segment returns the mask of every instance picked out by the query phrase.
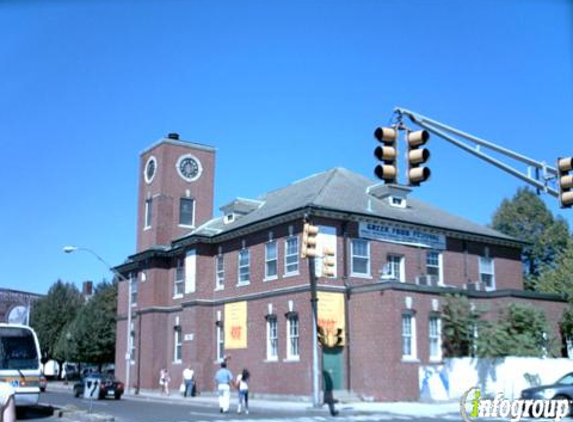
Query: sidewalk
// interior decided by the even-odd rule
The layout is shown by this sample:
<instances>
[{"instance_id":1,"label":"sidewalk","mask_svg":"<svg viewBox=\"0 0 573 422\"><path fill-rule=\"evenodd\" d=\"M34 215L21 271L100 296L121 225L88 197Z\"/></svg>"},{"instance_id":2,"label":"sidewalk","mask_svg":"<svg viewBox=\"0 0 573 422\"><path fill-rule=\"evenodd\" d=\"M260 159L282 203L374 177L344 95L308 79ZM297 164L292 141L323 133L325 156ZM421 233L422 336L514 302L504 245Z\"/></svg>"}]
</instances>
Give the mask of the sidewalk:
<instances>
[{"instance_id":1,"label":"sidewalk","mask_svg":"<svg viewBox=\"0 0 573 422\"><path fill-rule=\"evenodd\" d=\"M459 402L436 403L404 402L360 402L338 403L335 407L343 413L381 413L404 416L437 418L447 415L459 415ZM186 403L215 408L218 406L218 399L214 392L203 392L198 396L185 398L177 391L173 391L169 396L161 395L158 391L148 390L141 390L139 394L125 393L122 399L133 400L142 400L168 402L182 404ZM312 407L312 402L299 398L263 398L254 393L248 402L251 409L273 410L278 408L286 410L303 412L312 411L328 414L328 407L324 406L317 409ZM71 391L73 383L66 385L62 382L50 382L46 391ZM236 393L231 396L236 402Z\"/></svg>"}]
</instances>

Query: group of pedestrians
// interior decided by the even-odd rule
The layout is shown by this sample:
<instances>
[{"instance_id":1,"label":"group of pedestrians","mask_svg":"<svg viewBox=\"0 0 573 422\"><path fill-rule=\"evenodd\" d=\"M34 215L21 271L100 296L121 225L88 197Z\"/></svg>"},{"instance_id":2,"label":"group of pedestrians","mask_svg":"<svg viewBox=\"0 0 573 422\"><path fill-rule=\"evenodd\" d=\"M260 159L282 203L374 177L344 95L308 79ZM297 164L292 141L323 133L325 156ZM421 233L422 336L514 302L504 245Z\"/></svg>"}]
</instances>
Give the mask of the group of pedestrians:
<instances>
[{"instance_id":1,"label":"group of pedestrians","mask_svg":"<svg viewBox=\"0 0 573 422\"><path fill-rule=\"evenodd\" d=\"M182 382L179 389L180 393L185 397L190 396L196 396L196 388L194 375L194 371L189 365L183 370L182 377ZM169 395L170 393L169 387L171 380L168 370L165 368L161 368L159 377L160 393L163 395Z\"/></svg>"},{"instance_id":2,"label":"group of pedestrians","mask_svg":"<svg viewBox=\"0 0 573 422\"><path fill-rule=\"evenodd\" d=\"M230 371L227 367L227 363L223 361L220 368L215 375L215 382L217 387L219 402L220 413L228 413L230 405L231 388L235 387L238 391L238 400L237 413L241 413L243 409L247 415L249 412L248 402L249 394L249 389L248 384L250 377L250 373L246 368L241 371L235 379Z\"/></svg>"}]
</instances>

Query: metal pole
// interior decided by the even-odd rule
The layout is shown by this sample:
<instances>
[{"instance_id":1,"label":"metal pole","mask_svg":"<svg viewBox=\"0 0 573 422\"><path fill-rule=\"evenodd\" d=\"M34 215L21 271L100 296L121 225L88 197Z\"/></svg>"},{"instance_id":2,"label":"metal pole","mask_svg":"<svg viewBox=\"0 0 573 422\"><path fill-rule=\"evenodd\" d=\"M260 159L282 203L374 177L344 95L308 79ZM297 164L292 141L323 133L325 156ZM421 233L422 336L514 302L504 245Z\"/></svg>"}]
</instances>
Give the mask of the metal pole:
<instances>
[{"instance_id":1,"label":"metal pole","mask_svg":"<svg viewBox=\"0 0 573 422\"><path fill-rule=\"evenodd\" d=\"M318 319L318 313L317 304L318 300L317 295L316 277L315 268L315 262L314 257L308 257L309 268L311 289L312 326L312 356L313 360L312 375L313 401L313 407L320 407L319 380L319 368L318 345L318 333L317 329Z\"/></svg>"},{"instance_id":2,"label":"metal pole","mask_svg":"<svg viewBox=\"0 0 573 422\"><path fill-rule=\"evenodd\" d=\"M132 317L131 319L132 311L132 293L131 274L130 279L126 281L128 285L128 301L127 318L126 341L125 366L126 365L125 372L125 383L126 391L129 395L130 391L130 376L131 354L131 331Z\"/></svg>"}]
</instances>

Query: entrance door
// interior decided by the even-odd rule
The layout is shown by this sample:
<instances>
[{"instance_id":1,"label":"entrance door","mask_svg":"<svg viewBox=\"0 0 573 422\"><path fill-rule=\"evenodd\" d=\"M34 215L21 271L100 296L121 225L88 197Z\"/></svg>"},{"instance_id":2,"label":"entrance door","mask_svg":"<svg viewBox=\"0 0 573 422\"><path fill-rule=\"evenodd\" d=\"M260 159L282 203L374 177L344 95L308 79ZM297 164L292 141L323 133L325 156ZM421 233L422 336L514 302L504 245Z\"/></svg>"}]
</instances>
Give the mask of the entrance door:
<instances>
[{"instance_id":1,"label":"entrance door","mask_svg":"<svg viewBox=\"0 0 573 422\"><path fill-rule=\"evenodd\" d=\"M330 388L334 390L340 390L344 388L343 359L343 347L335 347L333 348L323 347L323 389Z\"/></svg>"}]
</instances>

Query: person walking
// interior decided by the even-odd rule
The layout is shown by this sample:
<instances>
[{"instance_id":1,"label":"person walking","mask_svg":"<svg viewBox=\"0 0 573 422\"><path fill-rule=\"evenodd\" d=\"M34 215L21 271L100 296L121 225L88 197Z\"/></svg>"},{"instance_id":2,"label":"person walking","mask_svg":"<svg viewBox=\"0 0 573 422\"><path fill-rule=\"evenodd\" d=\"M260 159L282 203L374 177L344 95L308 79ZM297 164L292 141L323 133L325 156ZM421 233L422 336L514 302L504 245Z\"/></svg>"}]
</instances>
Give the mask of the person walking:
<instances>
[{"instance_id":1,"label":"person walking","mask_svg":"<svg viewBox=\"0 0 573 422\"><path fill-rule=\"evenodd\" d=\"M234 378L231 372L227 369L227 365L224 360L221 364L221 368L217 372L215 376L215 383L217 386L219 402L220 412L222 413L226 413L229 411L230 401L230 388Z\"/></svg>"},{"instance_id":2,"label":"person walking","mask_svg":"<svg viewBox=\"0 0 573 422\"><path fill-rule=\"evenodd\" d=\"M237 411L237 413L241 413L243 406L245 410L245 414L249 414L248 401L249 390L248 383L250 376L249 372L245 367L237 377L236 383L238 390L238 397L239 401Z\"/></svg>"},{"instance_id":3,"label":"person walking","mask_svg":"<svg viewBox=\"0 0 573 422\"><path fill-rule=\"evenodd\" d=\"M194 372L189 365L183 371L183 375L182 373L185 388L183 396L185 397L194 395L193 394L194 384Z\"/></svg>"},{"instance_id":4,"label":"person walking","mask_svg":"<svg viewBox=\"0 0 573 422\"><path fill-rule=\"evenodd\" d=\"M169 397L169 384L171 380L167 369L166 368L162 368L160 372L160 376L159 383L161 388L160 392L162 393L160 394L165 394Z\"/></svg>"},{"instance_id":5,"label":"person walking","mask_svg":"<svg viewBox=\"0 0 573 422\"><path fill-rule=\"evenodd\" d=\"M323 374L323 379L324 397L323 402L328 405L331 416L337 416L339 412L335 408L335 403L338 401L334 398L333 391L333 382L330 373L324 369Z\"/></svg>"}]
</instances>

